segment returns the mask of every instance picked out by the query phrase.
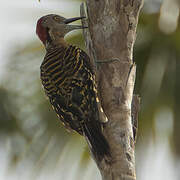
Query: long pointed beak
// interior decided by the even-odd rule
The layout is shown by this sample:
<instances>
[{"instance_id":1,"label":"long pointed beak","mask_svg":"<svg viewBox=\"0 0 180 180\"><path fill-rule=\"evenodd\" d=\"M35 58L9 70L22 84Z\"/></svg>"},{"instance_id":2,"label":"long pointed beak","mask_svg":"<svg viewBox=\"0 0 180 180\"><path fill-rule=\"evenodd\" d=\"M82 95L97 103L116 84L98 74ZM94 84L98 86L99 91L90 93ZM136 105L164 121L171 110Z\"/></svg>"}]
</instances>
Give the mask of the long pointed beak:
<instances>
[{"instance_id":1,"label":"long pointed beak","mask_svg":"<svg viewBox=\"0 0 180 180\"><path fill-rule=\"evenodd\" d=\"M78 17L66 19L64 21L65 24L68 24L72 22L76 21L80 19L87 18L83 16L84 17Z\"/></svg>"},{"instance_id":2,"label":"long pointed beak","mask_svg":"<svg viewBox=\"0 0 180 180\"><path fill-rule=\"evenodd\" d=\"M72 30L75 29L80 29L89 28L87 26L75 25L69 25L69 23L82 19L87 18L85 17L76 17L74 18L65 19L64 22L66 25L67 23L68 28Z\"/></svg>"}]
</instances>

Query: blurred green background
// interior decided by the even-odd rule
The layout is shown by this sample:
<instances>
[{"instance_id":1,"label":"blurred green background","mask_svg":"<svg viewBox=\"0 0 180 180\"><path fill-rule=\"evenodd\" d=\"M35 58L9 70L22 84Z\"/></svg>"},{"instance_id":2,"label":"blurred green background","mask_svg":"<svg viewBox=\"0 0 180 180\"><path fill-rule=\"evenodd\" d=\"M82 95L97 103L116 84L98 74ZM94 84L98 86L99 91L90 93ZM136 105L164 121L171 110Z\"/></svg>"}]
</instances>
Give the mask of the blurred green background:
<instances>
[{"instance_id":1,"label":"blurred green background","mask_svg":"<svg viewBox=\"0 0 180 180\"><path fill-rule=\"evenodd\" d=\"M79 6L82 1L74 0L41 0L41 3L36 0L18 0L14 1L1 1L0 22L1 22L0 37L1 42L0 49L0 162L0 180L37 180L44 180L48 179L59 180L80 180L100 179L100 175L95 164L90 158L87 146L83 138L76 134L67 132L57 118L45 96L40 84L39 73L39 67L43 59L45 52L41 43L38 39L35 33L36 22L38 18L44 15L52 13L56 13L66 17L73 17L79 15ZM135 92L141 96L141 110L139 116L138 140L136 146L136 154L137 176L138 180L180 180L180 67L180 36L179 13L179 0L146 0L141 12L137 32L137 38L134 51L134 60L137 65L137 72ZM84 49L84 44L81 30L69 34L66 38L69 43L73 43Z\"/></svg>"}]
</instances>

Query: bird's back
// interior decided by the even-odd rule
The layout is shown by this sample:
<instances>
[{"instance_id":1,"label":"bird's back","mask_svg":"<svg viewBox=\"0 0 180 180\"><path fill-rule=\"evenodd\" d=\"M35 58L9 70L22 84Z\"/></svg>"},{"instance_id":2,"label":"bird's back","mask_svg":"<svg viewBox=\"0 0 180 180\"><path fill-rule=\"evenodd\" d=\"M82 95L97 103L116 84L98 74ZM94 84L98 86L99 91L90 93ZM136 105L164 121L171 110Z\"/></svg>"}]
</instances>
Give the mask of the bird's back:
<instances>
[{"instance_id":1,"label":"bird's back","mask_svg":"<svg viewBox=\"0 0 180 180\"><path fill-rule=\"evenodd\" d=\"M100 124L98 115L97 102L98 100L96 92L97 92L95 82L93 71L91 67L90 61L88 57L85 52L75 46L69 46L65 48L54 48L50 51L48 51L41 66L41 77L44 88L47 95L56 112L61 119L65 124L65 125L82 134L82 124L91 121L91 123L95 122L97 127L98 125L100 129Z\"/></svg>"}]
</instances>

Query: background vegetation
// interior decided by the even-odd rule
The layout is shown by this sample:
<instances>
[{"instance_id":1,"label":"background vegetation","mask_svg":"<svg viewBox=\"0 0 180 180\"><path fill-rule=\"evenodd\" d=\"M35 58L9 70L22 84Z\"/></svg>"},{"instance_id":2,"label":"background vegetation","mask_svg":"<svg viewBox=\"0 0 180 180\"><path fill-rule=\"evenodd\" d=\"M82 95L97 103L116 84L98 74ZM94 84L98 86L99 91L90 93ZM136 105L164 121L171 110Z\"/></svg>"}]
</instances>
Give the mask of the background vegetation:
<instances>
[{"instance_id":1,"label":"background vegetation","mask_svg":"<svg viewBox=\"0 0 180 180\"><path fill-rule=\"evenodd\" d=\"M35 35L35 28L37 19L45 14L56 13L66 17L73 17L79 15L79 6L81 1L75 0L70 0L66 1L60 0L41 0L41 2L34 0L29 1L28 3L21 0L16 0L16 2L3 2L1 14L6 12L7 16L1 15L3 25L1 31L3 46L1 47L0 62L0 151L1 166L0 179L26 179L24 180L33 179L62 179L73 180L80 179L84 180L100 178L100 174L96 168L94 162L90 159L88 150L84 139L75 133L68 133L57 118L43 92L39 78L39 67L43 59L45 52L42 45ZM139 180L169 180L178 180L180 176L180 139L180 83L179 79L180 75L180 36L179 13L179 0L147 0L141 12L137 34L137 38L134 51L134 60L137 65L137 74L135 92L140 94L142 100L139 118L138 140L136 146L136 153L137 175ZM83 39L80 30L65 37L69 43L73 43L84 48Z\"/></svg>"}]
</instances>

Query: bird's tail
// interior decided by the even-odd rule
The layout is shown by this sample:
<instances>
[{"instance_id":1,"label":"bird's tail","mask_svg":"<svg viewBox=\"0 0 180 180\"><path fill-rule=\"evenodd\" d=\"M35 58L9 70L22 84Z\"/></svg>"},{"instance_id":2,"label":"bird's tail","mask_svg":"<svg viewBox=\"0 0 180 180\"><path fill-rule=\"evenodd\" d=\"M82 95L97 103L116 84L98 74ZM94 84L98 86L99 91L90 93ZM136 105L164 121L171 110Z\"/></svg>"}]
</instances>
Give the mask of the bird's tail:
<instances>
[{"instance_id":1,"label":"bird's tail","mask_svg":"<svg viewBox=\"0 0 180 180\"><path fill-rule=\"evenodd\" d=\"M86 123L84 126L84 134L88 141L92 152L96 159L98 159L100 162L104 157L107 161L111 155L110 152L110 148L108 143L103 134L102 133L101 125L100 122L96 121L96 123L94 123L90 122Z\"/></svg>"}]
</instances>

